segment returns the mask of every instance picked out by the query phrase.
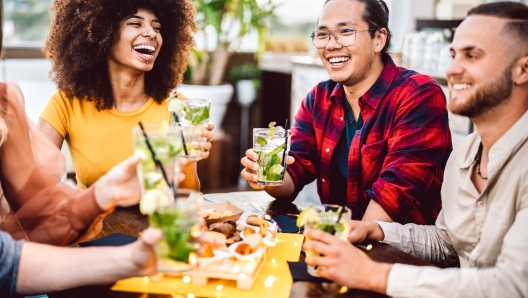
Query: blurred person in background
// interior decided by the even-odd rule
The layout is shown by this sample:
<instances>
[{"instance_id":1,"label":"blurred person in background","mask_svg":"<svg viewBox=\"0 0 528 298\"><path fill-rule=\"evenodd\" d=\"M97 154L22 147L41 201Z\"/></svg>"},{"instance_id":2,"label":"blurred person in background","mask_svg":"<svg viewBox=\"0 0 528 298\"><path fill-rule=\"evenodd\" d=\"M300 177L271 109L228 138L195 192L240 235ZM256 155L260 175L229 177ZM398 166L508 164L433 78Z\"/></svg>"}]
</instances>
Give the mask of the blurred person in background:
<instances>
[{"instance_id":1,"label":"blurred person in background","mask_svg":"<svg viewBox=\"0 0 528 298\"><path fill-rule=\"evenodd\" d=\"M254 189L264 189L271 195L279 199L293 200L305 185L317 179L318 194L322 203L349 206L354 219L392 221L403 223L433 224L441 208L440 191L445 165L452 148L445 97L439 85L430 77L396 66L388 52L391 36L388 26L389 12L385 2L380 0L327 0L324 5L312 38L319 56L331 79L316 86L303 101L296 115L292 129L290 158L282 187L265 187L257 184L258 155L250 148L241 162L245 169L240 173Z\"/></svg>"},{"instance_id":2,"label":"blurred person in background","mask_svg":"<svg viewBox=\"0 0 528 298\"><path fill-rule=\"evenodd\" d=\"M318 257L307 257L305 262L319 267L317 274L347 287L375 291L394 297L528 297L528 190L528 84L528 5L516 2L495 2L481 5L470 10L468 16L456 30L451 50L453 59L446 73L451 94L448 106L453 113L469 117L475 124L476 132L470 135L455 150L447 163L442 191L443 208L435 225L423 226L381 222L353 221L349 239L353 243L369 239L386 243L438 265L445 267L458 260L461 268L420 267L400 264L386 264L373 261L352 245L321 231L305 230L306 236L314 240L305 243L304 248L323 254Z\"/></svg>"}]
</instances>

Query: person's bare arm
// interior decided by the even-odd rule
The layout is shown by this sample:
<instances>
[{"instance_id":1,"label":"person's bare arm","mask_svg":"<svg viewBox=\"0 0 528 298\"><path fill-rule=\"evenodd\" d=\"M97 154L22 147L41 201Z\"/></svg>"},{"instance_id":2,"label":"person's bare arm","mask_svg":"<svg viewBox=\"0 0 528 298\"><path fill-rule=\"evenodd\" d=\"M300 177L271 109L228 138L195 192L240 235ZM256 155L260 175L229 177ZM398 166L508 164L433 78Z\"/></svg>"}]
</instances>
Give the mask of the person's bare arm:
<instances>
[{"instance_id":1,"label":"person's bare arm","mask_svg":"<svg viewBox=\"0 0 528 298\"><path fill-rule=\"evenodd\" d=\"M41 118L40 117L37 123L37 126L42 133L47 136L48 139L60 149L62 148L63 140L64 142L64 137L50 124Z\"/></svg>"},{"instance_id":2,"label":"person's bare arm","mask_svg":"<svg viewBox=\"0 0 528 298\"><path fill-rule=\"evenodd\" d=\"M66 248L34 243L24 243L22 248L17 281L17 293L21 295L39 294L59 290L88 285L113 283L117 280L134 276L147 276L156 273L156 262L153 247L162 237L161 230L149 229L142 233L141 239L131 244L121 247Z\"/></svg>"},{"instance_id":3,"label":"person's bare arm","mask_svg":"<svg viewBox=\"0 0 528 298\"><path fill-rule=\"evenodd\" d=\"M390 222L394 222L391 218L383 208L380 204L373 200L370 200L362 220L365 221L377 221Z\"/></svg>"}]
</instances>

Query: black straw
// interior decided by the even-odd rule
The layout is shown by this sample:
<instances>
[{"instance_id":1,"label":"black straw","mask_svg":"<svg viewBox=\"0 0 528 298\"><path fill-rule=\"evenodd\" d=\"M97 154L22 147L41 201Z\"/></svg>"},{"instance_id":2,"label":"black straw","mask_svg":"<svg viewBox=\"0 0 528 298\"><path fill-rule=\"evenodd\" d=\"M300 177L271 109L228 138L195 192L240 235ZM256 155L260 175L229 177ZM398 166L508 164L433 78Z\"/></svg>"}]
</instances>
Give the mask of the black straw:
<instances>
[{"instance_id":1,"label":"black straw","mask_svg":"<svg viewBox=\"0 0 528 298\"><path fill-rule=\"evenodd\" d=\"M286 157L286 152L288 145L288 119L286 119L285 122L284 130L285 132L285 145L286 145L284 149L282 159L284 163L283 175L285 174L287 162L285 159Z\"/></svg>"},{"instance_id":2,"label":"black straw","mask_svg":"<svg viewBox=\"0 0 528 298\"><path fill-rule=\"evenodd\" d=\"M344 206L340 206L339 209L338 213L338 217L336 221L336 224L339 223L340 220L345 210L345 207ZM336 231L335 227L332 233L332 235L335 235Z\"/></svg>"},{"instance_id":3,"label":"black straw","mask_svg":"<svg viewBox=\"0 0 528 298\"><path fill-rule=\"evenodd\" d=\"M189 154L187 148L185 144L185 140L183 130L180 123L179 118L176 113L176 112L173 111L172 114L174 118L176 123L177 123L180 128L181 135L183 148L184 148L185 155L188 156Z\"/></svg>"},{"instance_id":4,"label":"black straw","mask_svg":"<svg viewBox=\"0 0 528 298\"><path fill-rule=\"evenodd\" d=\"M139 125L145 138L145 141L148 148L151 153L153 161L154 161L155 165L159 167L162 173L164 179L168 186L170 186L172 189L174 196L175 200L177 198L177 194L175 186L173 182L169 184L169 180L163 167L161 163L156 157L155 152L152 147L148 139L148 137L144 128L141 122L139 122Z\"/></svg>"}]
</instances>

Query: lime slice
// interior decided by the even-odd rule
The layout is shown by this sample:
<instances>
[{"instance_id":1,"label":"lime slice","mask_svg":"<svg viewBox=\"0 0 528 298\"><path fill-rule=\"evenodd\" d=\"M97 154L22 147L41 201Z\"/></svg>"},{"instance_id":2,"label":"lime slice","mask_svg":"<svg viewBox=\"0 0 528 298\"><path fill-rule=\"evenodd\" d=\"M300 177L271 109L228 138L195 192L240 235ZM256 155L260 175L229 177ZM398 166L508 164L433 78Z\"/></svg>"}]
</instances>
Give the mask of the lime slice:
<instances>
[{"instance_id":1,"label":"lime slice","mask_svg":"<svg viewBox=\"0 0 528 298\"><path fill-rule=\"evenodd\" d=\"M155 190L149 190L145 192L139 204L141 214L151 214L155 211L161 206L165 206L169 204L171 200L167 194L163 191L154 189Z\"/></svg>"},{"instance_id":2,"label":"lime slice","mask_svg":"<svg viewBox=\"0 0 528 298\"><path fill-rule=\"evenodd\" d=\"M276 174L281 174L284 168L279 164L274 164L276 165L271 166L268 171L269 173Z\"/></svg>"},{"instance_id":3,"label":"lime slice","mask_svg":"<svg viewBox=\"0 0 528 298\"><path fill-rule=\"evenodd\" d=\"M141 160L145 160L150 156L150 152L145 152L144 150L140 149L136 149L135 151L135 155L139 156Z\"/></svg>"},{"instance_id":4,"label":"lime slice","mask_svg":"<svg viewBox=\"0 0 528 298\"><path fill-rule=\"evenodd\" d=\"M317 221L319 216L317 210L314 208L310 206L311 207L308 207L302 211L301 212L298 217L296 223L297 226L300 227L304 226L307 222L313 222Z\"/></svg>"},{"instance_id":5,"label":"lime slice","mask_svg":"<svg viewBox=\"0 0 528 298\"><path fill-rule=\"evenodd\" d=\"M145 177L147 184L153 186L163 179L163 177L161 173L153 172L151 172L147 174L146 173Z\"/></svg>"},{"instance_id":6,"label":"lime slice","mask_svg":"<svg viewBox=\"0 0 528 298\"><path fill-rule=\"evenodd\" d=\"M170 248L168 244L165 240L161 240L157 245L156 247L157 253L159 257L164 257L168 256L170 252Z\"/></svg>"},{"instance_id":7,"label":"lime slice","mask_svg":"<svg viewBox=\"0 0 528 298\"><path fill-rule=\"evenodd\" d=\"M185 109L185 103L181 100L177 98L174 98L170 100L167 106L168 110L172 112L176 112L179 114L184 107Z\"/></svg>"}]
</instances>

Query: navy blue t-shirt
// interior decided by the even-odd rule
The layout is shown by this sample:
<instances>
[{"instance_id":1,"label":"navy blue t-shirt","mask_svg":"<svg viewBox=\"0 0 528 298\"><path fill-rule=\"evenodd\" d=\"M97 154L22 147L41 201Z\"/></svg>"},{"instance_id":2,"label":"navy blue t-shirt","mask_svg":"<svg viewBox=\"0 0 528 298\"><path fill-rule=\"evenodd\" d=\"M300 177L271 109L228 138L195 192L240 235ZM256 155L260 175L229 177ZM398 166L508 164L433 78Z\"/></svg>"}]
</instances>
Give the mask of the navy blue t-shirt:
<instances>
[{"instance_id":1,"label":"navy blue t-shirt","mask_svg":"<svg viewBox=\"0 0 528 298\"><path fill-rule=\"evenodd\" d=\"M347 189L348 167L348 157L352 140L357 130L361 128L363 124L361 113L358 117L358 122L354 119L351 107L347 100L344 100L345 118L345 128L335 148L331 158L330 169L330 203L343 206L347 206Z\"/></svg>"}]
</instances>

